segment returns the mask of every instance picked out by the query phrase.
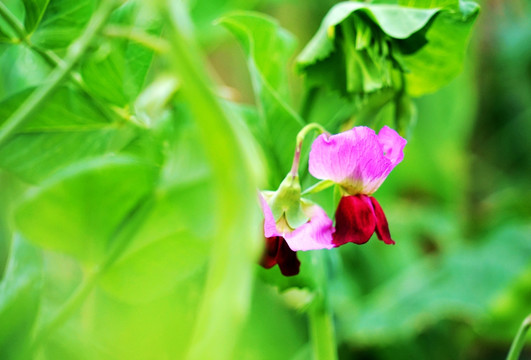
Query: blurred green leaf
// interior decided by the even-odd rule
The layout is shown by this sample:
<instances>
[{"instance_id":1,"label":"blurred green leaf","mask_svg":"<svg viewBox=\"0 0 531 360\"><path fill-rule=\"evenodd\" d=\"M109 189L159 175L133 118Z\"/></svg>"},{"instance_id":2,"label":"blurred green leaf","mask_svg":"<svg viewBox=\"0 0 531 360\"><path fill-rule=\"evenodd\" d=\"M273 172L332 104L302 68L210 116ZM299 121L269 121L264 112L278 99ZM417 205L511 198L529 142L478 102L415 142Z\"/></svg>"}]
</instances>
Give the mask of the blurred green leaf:
<instances>
[{"instance_id":1,"label":"blurred green leaf","mask_svg":"<svg viewBox=\"0 0 531 360\"><path fill-rule=\"evenodd\" d=\"M149 301L172 292L179 283L188 279L204 267L209 254L210 242L206 240L213 230L213 222L207 217L213 210L213 204L205 204L203 199L213 196L211 183L207 178L203 177L189 182L185 182L170 189L159 191L154 207L142 226L135 235L128 248L118 260L111 266L102 279L102 286L106 291L122 301L129 303L139 303Z\"/></svg>"},{"instance_id":2,"label":"blurred green leaf","mask_svg":"<svg viewBox=\"0 0 531 360\"><path fill-rule=\"evenodd\" d=\"M128 39L113 38L102 43L93 54L83 59L81 65L81 74L92 95L96 96L106 101L123 107L132 102L139 94L143 87L146 75L152 60L153 51L140 44ZM143 6L139 1L128 1L114 12L110 20L110 26L123 26L130 31L142 31L147 33L159 35L161 30L161 24L149 7Z\"/></svg>"},{"instance_id":3,"label":"blurred green leaf","mask_svg":"<svg viewBox=\"0 0 531 360\"><path fill-rule=\"evenodd\" d=\"M417 52L403 55L404 66L409 70L406 74L407 90L411 95L415 97L434 92L445 85L459 73L462 69L466 48L472 27L479 13L479 6L472 2L463 1L460 5L460 12L442 10L425 33L427 44Z\"/></svg>"},{"instance_id":4,"label":"blurred green leaf","mask_svg":"<svg viewBox=\"0 0 531 360\"><path fill-rule=\"evenodd\" d=\"M4 100L6 97L14 96L18 93L41 84L46 78L50 70L49 65L30 49L25 46L19 45L0 45L0 68L9 69L9 71L4 73L0 78L0 99ZM0 123L6 119L0 118ZM1 51L4 47L4 52Z\"/></svg>"},{"instance_id":5,"label":"blurred green leaf","mask_svg":"<svg viewBox=\"0 0 531 360\"><path fill-rule=\"evenodd\" d=\"M41 187L32 191L14 213L17 227L30 241L45 248L69 254L86 263L95 264L101 261L109 249L117 229L139 202L153 190L157 174L156 168L131 158L119 157L107 157L76 163L51 178ZM61 229L60 235L56 232Z\"/></svg>"},{"instance_id":6,"label":"blurred green leaf","mask_svg":"<svg viewBox=\"0 0 531 360\"><path fill-rule=\"evenodd\" d=\"M41 252L34 246L28 243L17 234L13 240L6 272L0 285L0 357L7 360L16 359L27 359L30 354L28 353L30 344L33 326L39 310L42 286L42 270L43 264Z\"/></svg>"},{"instance_id":7,"label":"blurred green leaf","mask_svg":"<svg viewBox=\"0 0 531 360\"><path fill-rule=\"evenodd\" d=\"M78 37L90 18L95 5L95 0L80 0L73 4L68 0L52 0L47 7L41 21L31 37L32 43L43 48L51 50L58 50L66 48L72 41Z\"/></svg>"},{"instance_id":8,"label":"blurred green leaf","mask_svg":"<svg viewBox=\"0 0 531 360\"><path fill-rule=\"evenodd\" d=\"M292 158L295 146L295 138L304 121L298 116L290 106L287 99L288 93L288 86L285 69L294 46L294 39L272 19L256 13L248 12L235 12L221 18L219 22L234 34L244 49L248 58L248 65L257 101L260 105L261 115L262 142L267 144L272 153L270 166L270 170L276 175L276 180L280 181L291 167Z\"/></svg>"},{"instance_id":9,"label":"blurred green leaf","mask_svg":"<svg viewBox=\"0 0 531 360\"><path fill-rule=\"evenodd\" d=\"M5 32L0 27L0 43L5 42L11 43L11 37ZM0 48L0 55L3 51L3 48L4 47Z\"/></svg>"},{"instance_id":10,"label":"blurred green leaf","mask_svg":"<svg viewBox=\"0 0 531 360\"><path fill-rule=\"evenodd\" d=\"M445 257L438 261L430 258L414 263L388 282L384 284L366 297L360 307L348 314L344 313L340 316L342 333L351 343L380 344L384 341L391 342L398 338L411 335L427 326L435 323L443 318L455 318L476 319L487 314L489 307L503 291L509 287L528 266L528 261L531 254L531 239L529 229L525 227L508 226L491 235L482 246L468 246Z\"/></svg>"},{"instance_id":11,"label":"blurred green leaf","mask_svg":"<svg viewBox=\"0 0 531 360\"><path fill-rule=\"evenodd\" d=\"M106 272L101 281L102 285L106 291L121 300L128 303L138 303L150 301L173 291L178 283L188 278L204 266L208 257L208 248L205 243L188 232L177 229L174 234L151 241L143 247L128 251Z\"/></svg>"},{"instance_id":12,"label":"blurred green leaf","mask_svg":"<svg viewBox=\"0 0 531 360\"><path fill-rule=\"evenodd\" d=\"M194 31L200 43L210 46L219 42L220 38L226 37L227 35L219 30L215 23L215 20L227 13L237 10L247 10L256 7L258 0L195 0L189 4L190 8L190 14L195 26Z\"/></svg>"},{"instance_id":13,"label":"blurred green leaf","mask_svg":"<svg viewBox=\"0 0 531 360\"><path fill-rule=\"evenodd\" d=\"M118 150L126 145L135 135L135 130L131 125L108 121L100 111L88 102L87 98L76 92L66 88L60 88L46 103L38 114L34 117L22 128L20 132L0 148L0 167L16 174L28 182L37 182L45 178L60 168L74 161ZM25 91L3 101L0 105L0 123L7 119L26 98L30 91Z\"/></svg>"},{"instance_id":14,"label":"blurred green leaf","mask_svg":"<svg viewBox=\"0 0 531 360\"><path fill-rule=\"evenodd\" d=\"M71 353L77 354L82 344L94 353L93 359L122 359L141 360L151 358L163 358L167 355L171 358L182 359L186 357L193 328L197 319L197 312L202 299L202 289L204 285L204 273L200 272L172 286L167 295L151 301L133 304L125 303L113 297L109 297L106 292L100 291L96 292L94 298L94 309L87 305L85 310L93 319L91 326L84 328L78 324L74 324L73 329L78 331L77 336L70 336L72 343L69 347ZM55 347L59 349L63 348L62 339L68 336L68 329L54 339ZM94 346L95 342L102 346Z\"/></svg>"},{"instance_id":15,"label":"blurred green leaf","mask_svg":"<svg viewBox=\"0 0 531 360\"><path fill-rule=\"evenodd\" d=\"M50 1L51 0L23 0L25 11L24 26L28 34L32 33L38 25Z\"/></svg>"}]
</instances>

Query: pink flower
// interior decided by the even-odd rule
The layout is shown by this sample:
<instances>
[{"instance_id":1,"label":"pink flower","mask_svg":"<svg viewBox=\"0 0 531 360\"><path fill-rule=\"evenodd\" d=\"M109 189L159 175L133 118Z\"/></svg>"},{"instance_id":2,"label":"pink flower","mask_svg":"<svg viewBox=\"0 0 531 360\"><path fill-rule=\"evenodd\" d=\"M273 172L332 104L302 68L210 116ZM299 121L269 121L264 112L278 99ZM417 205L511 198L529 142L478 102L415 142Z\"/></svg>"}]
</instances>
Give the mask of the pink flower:
<instances>
[{"instance_id":1,"label":"pink flower","mask_svg":"<svg viewBox=\"0 0 531 360\"><path fill-rule=\"evenodd\" d=\"M371 196L380 186L395 166L403 160L403 149L408 142L392 129L386 126L381 129L378 135L371 128L360 126L336 135L329 136L322 134L313 142L309 157L309 172L318 179L331 180L339 185L344 195L340 200L336 213L336 228L333 238L334 245L339 246L349 242L360 244L367 242L375 231L378 238L388 244L394 244L390 234L386 217L376 199Z\"/></svg>"},{"instance_id":2,"label":"pink flower","mask_svg":"<svg viewBox=\"0 0 531 360\"><path fill-rule=\"evenodd\" d=\"M321 249L330 249L336 246L332 242L332 237L333 229L332 222L323 209L307 200L301 199L301 208L305 216L310 220L294 229L289 225L284 215L275 221L272 211L266 199L271 197L274 193L270 192L266 192L260 197L262 210L264 214L264 233L266 240L266 249L263 257L261 260L261 265L268 269L278 264L282 274L286 276L291 276L299 273L300 264L295 251L301 251Z\"/></svg>"}]
</instances>

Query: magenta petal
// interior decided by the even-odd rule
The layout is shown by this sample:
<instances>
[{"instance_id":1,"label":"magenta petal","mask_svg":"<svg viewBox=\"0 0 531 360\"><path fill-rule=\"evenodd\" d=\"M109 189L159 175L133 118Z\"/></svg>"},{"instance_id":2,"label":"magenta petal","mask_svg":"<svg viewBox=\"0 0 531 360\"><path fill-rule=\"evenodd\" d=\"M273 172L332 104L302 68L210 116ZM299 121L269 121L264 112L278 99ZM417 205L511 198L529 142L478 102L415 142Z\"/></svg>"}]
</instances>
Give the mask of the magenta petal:
<instances>
[{"instance_id":1,"label":"magenta petal","mask_svg":"<svg viewBox=\"0 0 531 360\"><path fill-rule=\"evenodd\" d=\"M387 220L382 208L374 197L370 197L371 202L374 208L374 212L376 217L376 232L378 239L382 240L387 244L395 244L391 237Z\"/></svg>"},{"instance_id":2,"label":"magenta petal","mask_svg":"<svg viewBox=\"0 0 531 360\"><path fill-rule=\"evenodd\" d=\"M400 163L404 157L403 150L406 144L407 144L407 140L401 137L396 131L392 129L385 125L378 134L378 140L380 143L384 152L384 156L390 160L393 167Z\"/></svg>"},{"instance_id":3,"label":"magenta petal","mask_svg":"<svg viewBox=\"0 0 531 360\"><path fill-rule=\"evenodd\" d=\"M336 230L333 236L333 243L337 246L350 242L358 244L363 244L367 242L375 231L376 225L376 218L374 213L373 206L368 196L362 195L346 196L342 197L338 206L335 217L336 221Z\"/></svg>"},{"instance_id":4,"label":"magenta petal","mask_svg":"<svg viewBox=\"0 0 531 360\"><path fill-rule=\"evenodd\" d=\"M264 215L264 234L266 238L269 238L282 235L277 229L275 220L271 210L265 199L262 194L259 194L260 202L261 207Z\"/></svg>"},{"instance_id":5,"label":"magenta petal","mask_svg":"<svg viewBox=\"0 0 531 360\"><path fill-rule=\"evenodd\" d=\"M406 141L388 127L384 127L381 131L382 135L377 135L371 128L359 126L339 134L330 136L323 134L318 137L312 145L309 157L309 171L315 178L331 180L341 185L350 194L371 194L376 191L394 167L403 157L402 150Z\"/></svg>"},{"instance_id":6,"label":"magenta petal","mask_svg":"<svg viewBox=\"0 0 531 360\"><path fill-rule=\"evenodd\" d=\"M284 237L290 248L294 251L303 250L301 251L323 249L330 249L334 247L332 235L334 231L332 219L331 220L323 209L317 205L308 203L306 204L303 203L304 211L310 218L310 220L290 233L284 234Z\"/></svg>"}]
</instances>

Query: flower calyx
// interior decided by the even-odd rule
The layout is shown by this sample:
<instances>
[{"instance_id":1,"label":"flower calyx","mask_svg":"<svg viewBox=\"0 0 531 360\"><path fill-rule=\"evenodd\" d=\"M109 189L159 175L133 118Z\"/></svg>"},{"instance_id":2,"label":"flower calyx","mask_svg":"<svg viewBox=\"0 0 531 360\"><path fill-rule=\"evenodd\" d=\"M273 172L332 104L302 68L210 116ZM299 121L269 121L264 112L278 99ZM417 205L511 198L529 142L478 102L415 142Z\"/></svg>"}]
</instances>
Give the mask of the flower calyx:
<instances>
[{"instance_id":1,"label":"flower calyx","mask_svg":"<svg viewBox=\"0 0 531 360\"><path fill-rule=\"evenodd\" d=\"M298 176L293 176L292 174L288 174L279 187L277 191L273 192L264 192L263 194L270 207L278 227L284 232L290 232L308 222L310 218L304 212L301 205L301 188Z\"/></svg>"}]
</instances>

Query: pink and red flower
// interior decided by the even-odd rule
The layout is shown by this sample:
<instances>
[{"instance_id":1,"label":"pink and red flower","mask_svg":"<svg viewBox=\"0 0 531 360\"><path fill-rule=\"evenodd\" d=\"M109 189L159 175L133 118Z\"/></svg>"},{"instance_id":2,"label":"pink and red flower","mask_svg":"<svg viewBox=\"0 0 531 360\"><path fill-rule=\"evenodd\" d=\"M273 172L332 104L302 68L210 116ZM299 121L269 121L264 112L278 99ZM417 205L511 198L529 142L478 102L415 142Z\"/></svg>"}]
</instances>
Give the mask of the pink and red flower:
<instances>
[{"instance_id":1,"label":"pink and red flower","mask_svg":"<svg viewBox=\"0 0 531 360\"><path fill-rule=\"evenodd\" d=\"M403 149L408 142L392 129L386 126L381 129L378 135L371 128L360 126L336 135L329 136L322 134L313 142L309 157L309 172L318 179L331 180L339 185L344 195L340 200L335 216L336 222L335 231L333 235L333 245L339 246L349 242L360 244L367 242L375 231L378 238L388 244L394 244L390 234L385 214L376 199L371 196L380 186L395 166L403 160Z\"/></svg>"},{"instance_id":2,"label":"pink and red flower","mask_svg":"<svg viewBox=\"0 0 531 360\"><path fill-rule=\"evenodd\" d=\"M308 221L295 229L291 228L284 216L282 216L276 221L266 199L271 193L264 193L264 196L260 196L262 210L264 214L264 233L266 240L266 248L260 264L266 268L270 268L277 264L283 275L290 276L298 274L300 265L295 251L301 251L321 249L330 249L334 247L332 235L334 230L331 220L321 207L304 199L301 199L301 208L304 214L308 217Z\"/></svg>"}]
</instances>

